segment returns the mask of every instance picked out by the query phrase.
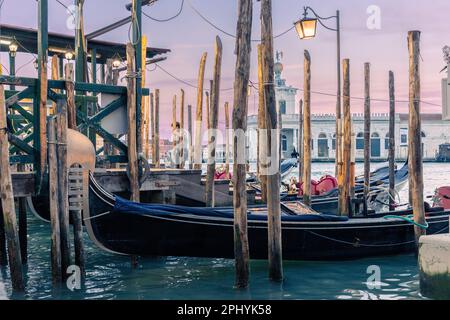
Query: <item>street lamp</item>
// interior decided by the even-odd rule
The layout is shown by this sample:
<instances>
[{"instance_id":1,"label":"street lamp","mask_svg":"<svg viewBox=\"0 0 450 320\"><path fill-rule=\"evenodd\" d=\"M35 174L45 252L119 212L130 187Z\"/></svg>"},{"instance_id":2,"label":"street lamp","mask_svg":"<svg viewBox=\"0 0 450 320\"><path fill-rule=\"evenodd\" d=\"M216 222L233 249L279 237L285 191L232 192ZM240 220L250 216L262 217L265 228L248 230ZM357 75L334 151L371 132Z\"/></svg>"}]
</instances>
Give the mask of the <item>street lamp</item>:
<instances>
[{"instance_id":1,"label":"street lamp","mask_svg":"<svg viewBox=\"0 0 450 320\"><path fill-rule=\"evenodd\" d=\"M321 17L310 7L308 6L304 8L303 18L296 22L294 24L300 39L311 39L315 37L317 32L317 22L323 27L328 30L336 32L337 36L337 91L336 114L336 177L339 174L338 169L342 150L338 149L341 145L342 137L340 133L341 109L341 65L340 24L340 14L339 10L336 11L336 15L327 17ZM323 22L331 19L336 19L336 27L334 28L328 26ZM308 17L308 12L312 13L313 17Z\"/></svg>"},{"instance_id":2,"label":"street lamp","mask_svg":"<svg viewBox=\"0 0 450 320\"><path fill-rule=\"evenodd\" d=\"M18 44L14 41L9 44L9 52L11 56L11 57L15 57L18 49Z\"/></svg>"},{"instance_id":3,"label":"street lamp","mask_svg":"<svg viewBox=\"0 0 450 320\"><path fill-rule=\"evenodd\" d=\"M113 62L112 60L112 66L117 69L118 68L119 68L122 63L122 60L119 54L116 53L112 58Z\"/></svg>"},{"instance_id":4,"label":"street lamp","mask_svg":"<svg viewBox=\"0 0 450 320\"><path fill-rule=\"evenodd\" d=\"M74 54L72 50L70 49L65 52L65 56L66 60L70 61L74 59Z\"/></svg>"}]
</instances>

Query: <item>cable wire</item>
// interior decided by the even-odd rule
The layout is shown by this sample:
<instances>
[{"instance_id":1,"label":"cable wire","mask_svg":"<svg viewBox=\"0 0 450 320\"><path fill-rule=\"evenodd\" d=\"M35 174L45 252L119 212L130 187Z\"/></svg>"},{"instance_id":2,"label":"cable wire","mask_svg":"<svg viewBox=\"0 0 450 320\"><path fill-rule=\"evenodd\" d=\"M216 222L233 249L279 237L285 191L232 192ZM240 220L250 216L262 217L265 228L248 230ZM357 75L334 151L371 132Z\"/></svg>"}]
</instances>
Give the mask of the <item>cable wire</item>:
<instances>
[{"instance_id":1,"label":"cable wire","mask_svg":"<svg viewBox=\"0 0 450 320\"><path fill-rule=\"evenodd\" d=\"M184 0L181 0L181 3L179 11L174 15L171 17L164 19L155 18L146 13L147 12L142 11L142 14L151 20L158 22L167 22L172 20L176 18L181 15L182 12L184 7Z\"/></svg>"}]
</instances>

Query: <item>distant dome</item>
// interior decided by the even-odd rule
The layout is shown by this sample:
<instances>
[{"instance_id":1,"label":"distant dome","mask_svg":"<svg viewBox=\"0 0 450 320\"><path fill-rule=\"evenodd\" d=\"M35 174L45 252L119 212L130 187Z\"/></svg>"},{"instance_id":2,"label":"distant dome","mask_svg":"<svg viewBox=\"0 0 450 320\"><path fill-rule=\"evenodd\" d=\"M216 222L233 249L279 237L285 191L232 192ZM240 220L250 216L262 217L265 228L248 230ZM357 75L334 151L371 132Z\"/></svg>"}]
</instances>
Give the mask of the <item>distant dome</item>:
<instances>
[{"instance_id":1,"label":"distant dome","mask_svg":"<svg viewBox=\"0 0 450 320\"><path fill-rule=\"evenodd\" d=\"M276 62L274 66L274 72L277 73L282 73L283 69L283 64L279 62Z\"/></svg>"}]
</instances>

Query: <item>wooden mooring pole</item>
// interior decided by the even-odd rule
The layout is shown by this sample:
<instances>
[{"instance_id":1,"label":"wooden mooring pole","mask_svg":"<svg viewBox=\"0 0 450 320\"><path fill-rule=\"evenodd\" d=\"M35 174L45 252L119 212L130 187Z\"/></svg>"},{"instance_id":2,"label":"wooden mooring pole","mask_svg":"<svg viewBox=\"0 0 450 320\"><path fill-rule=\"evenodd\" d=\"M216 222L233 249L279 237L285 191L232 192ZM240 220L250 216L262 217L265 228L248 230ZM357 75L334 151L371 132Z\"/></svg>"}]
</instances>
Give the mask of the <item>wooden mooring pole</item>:
<instances>
[{"instance_id":1,"label":"wooden mooring pole","mask_svg":"<svg viewBox=\"0 0 450 320\"><path fill-rule=\"evenodd\" d=\"M69 221L68 185L67 151L67 103L62 99L58 99L57 104L56 130L57 142L57 165L58 175L57 179L58 189L58 203L60 227L61 247L61 259L63 275L64 276L67 269L71 264L70 250Z\"/></svg>"},{"instance_id":2,"label":"wooden mooring pole","mask_svg":"<svg viewBox=\"0 0 450 320\"><path fill-rule=\"evenodd\" d=\"M350 101L350 61L344 58L343 63L343 127L343 145L341 179L342 183L340 187L338 206L338 211L339 215L350 215L350 180L351 172L350 174L351 158L351 147L352 143L351 138L351 124Z\"/></svg>"},{"instance_id":3,"label":"wooden mooring pole","mask_svg":"<svg viewBox=\"0 0 450 320\"><path fill-rule=\"evenodd\" d=\"M259 44L257 47L258 51L258 147L257 145L258 153L258 160L257 158L258 172L260 173L263 171L262 168L263 165L267 165L266 161L268 153L267 146L267 141L264 141L267 134L266 132L267 128L265 112L266 110L265 102L264 77L263 44ZM267 204L267 176L264 174L260 174L259 176L261 188L261 201Z\"/></svg>"},{"instance_id":4,"label":"wooden mooring pole","mask_svg":"<svg viewBox=\"0 0 450 320\"><path fill-rule=\"evenodd\" d=\"M2 205L4 230L7 244L8 258L13 290L16 291L24 291L24 283L19 239L17 226L15 206L9 157L9 147L6 116L5 94L3 85L0 85L0 154L2 155L0 158L0 197Z\"/></svg>"},{"instance_id":5,"label":"wooden mooring pole","mask_svg":"<svg viewBox=\"0 0 450 320\"><path fill-rule=\"evenodd\" d=\"M302 176L303 188L303 201L307 206L311 205L311 60L309 52L305 49L304 56L304 100L303 123L303 172Z\"/></svg>"},{"instance_id":6,"label":"wooden mooring pole","mask_svg":"<svg viewBox=\"0 0 450 320\"><path fill-rule=\"evenodd\" d=\"M297 145L298 153L298 181L300 184L303 180L303 128L303 100L302 98L299 102L299 121L298 126L299 124L298 131L298 147Z\"/></svg>"},{"instance_id":7,"label":"wooden mooring pole","mask_svg":"<svg viewBox=\"0 0 450 320\"><path fill-rule=\"evenodd\" d=\"M131 200L135 202L140 202L139 172L139 169L137 155L137 137L136 132L137 128L136 117L136 95L137 91L136 76L136 58L134 46L129 42L127 45L127 72L128 74L127 96L128 129L128 162L130 178L130 182Z\"/></svg>"},{"instance_id":8,"label":"wooden mooring pole","mask_svg":"<svg viewBox=\"0 0 450 320\"><path fill-rule=\"evenodd\" d=\"M184 170L185 162L185 152L184 154L185 147L185 136L184 132L185 124L185 92L182 88L181 90L180 113L180 143L179 141L180 147L180 168Z\"/></svg>"},{"instance_id":9,"label":"wooden mooring pole","mask_svg":"<svg viewBox=\"0 0 450 320\"><path fill-rule=\"evenodd\" d=\"M365 98L364 107L364 200L365 202L364 207L367 208L367 201L368 195L370 191L370 170L371 148L371 108L370 85L370 63L364 63L364 80L365 78L364 91Z\"/></svg>"},{"instance_id":10,"label":"wooden mooring pole","mask_svg":"<svg viewBox=\"0 0 450 320\"><path fill-rule=\"evenodd\" d=\"M280 112L277 112L274 79L274 58L273 39L272 16L272 0L261 0L261 36L263 47L263 63L264 67L263 76L264 81L265 109L266 125L268 130L267 147L270 150L272 159L277 159L279 167L280 155L272 143L272 135L278 127L279 132L282 126L279 119ZM274 281L283 281L282 252L281 225L280 186L280 173L279 169L274 173L267 174L267 199L268 221L268 250L269 278ZM273 156L278 153L277 157Z\"/></svg>"},{"instance_id":11,"label":"wooden mooring pole","mask_svg":"<svg viewBox=\"0 0 450 320\"><path fill-rule=\"evenodd\" d=\"M192 125L192 106L190 105L188 105L188 129L189 137L188 146L189 150L188 155L188 159L189 169L192 169L193 167L193 137L192 132L193 134Z\"/></svg>"},{"instance_id":12,"label":"wooden mooring pole","mask_svg":"<svg viewBox=\"0 0 450 320\"><path fill-rule=\"evenodd\" d=\"M158 168L160 167L160 148L159 127L159 112L160 90L156 88L155 93L155 98L154 123L154 152L155 156L154 161L155 167Z\"/></svg>"},{"instance_id":13,"label":"wooden mooring pole","mask_svg":"<svg viewBox=\"0 0 450 320\"><path fill-rule=\"evenodd\" d=\"M389 191L390 195L389 200L389 207L390 211L396 210L394 205L395 201L395 82L394 73L391 71L389 71L389 99L390 103L389 119Z\"/></svg>"},{"instance_id":14,"label":"wooden mooring pole","mask_svg":"<svg viewBox=\"0 0 450 320\"><path fill-rule=\"evenodd\" d=\"M226 179L230 179L230 158L229 160L230 152L230 120L229 107L229 103L225 101L225 161Z\"/></svg>"},{"instance_id":15,"label":"wooden mooring pole","mask_svg":"<svg viewBox=\"0 0 450 320\"><path fill-rule=\"evenodd\" d=\"M252 0L242 0L238 2L238 14L236 47L235 52L237 56L235 71L234 94L233 119L233 128L234 132L233 141L233 194L234 216L234 247L236 272L235 285L238 288L244 288L248 287L249 273L249 251L247 221L247 204L245 150L246 140L243 133L247 130L248 94L248 89L250 70L251 37L252 21Z\"/></svg>"},{"instance_id":16,"label":"wooden mooring pole","mask_svg":"<svg viewBox=\"0 0 450 320\"><path fill-rule=\"evenodd\" d=\"M179 154L178 137L177 116L177 96L175 95L173 96L172 105L172 122L171 126L172 130L172 152L173 158L172 160L176 168L179 168Z\"/></svg>"},{"instance_id":17,"label":"wooden mooring pole","mask_svg":"<svg viewBox=\"0 0 450 320\"><path fill-rule=\"evenodd\" d=\"M199 70L198 81L197 103L196 118L195 128L194 153L194 169L201 170L202 164L202 125L203 103L203 92L204 80L205 66L207 57L207 53L203 53L202 57L201 57Z\"/></svg>"},{"instance_id":18,"label":"wooden mooring pole","mask_svg":"<svg viewBox=\"0 0 450 320\"><path fill-rule=\"evenodd\" d=\"M150 93L150 121L151 135L151 139L152 147L151 145L152 157L152 164L154 165L156 164L156 160L155 136L155 116L154 118L155 113L154 94L152 93Z\"/></svg>"},{"instance_id":19,"label":"wooden mooring pole","mask_svg":"<svg viewBox=\"0 0 450 320\"><path fill-rule=\"evenodd\" d=\"M409 62L409 120L408 147L410 178L410 185L412 201L412 207L414 215L414 220L418 225L426 225L423 191L424 193L423 176L422 151L421 130L420 107L421 90L420 69L420 31L409 31L408 36ZM415 225L415 237L417 246L420 237L426 233L424 229Z\"/></svg>"},{"instance_id":20,"label":"wooden mooring pole","mask_svg":"<svg viewBox=\"0 0 450 320\"><path fill-rule=\"evenodd\" d=\"M220 88L222 57L222 52L223 52L221 40L217 35L215 45L215 51L214 70L210 109L209 111L210 115L210 119L209 128L210 130L208 148L208 161L206 183L206 207L214 207L214 185L216 165L216 148L217 140L218 118L219 108Z\"/></svg>"},{"instance_id":21,"label":"wooden mooring pole","mask_svg":"<svg viewBox=\"0 0 450 320\"><path fill-rule=\"evenodd\" d=\"M4 225L4 221L3 214L0 214L0 267L2 266L6 266L8 262L7 257L6 237L5 232ZM0 212L3 212L1 200L0 201Z\"/></svg>"},{"instance_id":22,"label":"wooden mooring pole","mask_svg":"<svg viewBox=\"0 0 450 320\"><path fill-rule=\"evenodd\" d=\"M75 99L74 82L74 65L71 63L67 63L64 68L65 72L65 85L67 101L67 106L68 128L72 129L77 130L76 111Z\"/></svg>"},{"instance_id":23,"label":"wooden mooring pole","mask_svg":"<svg viewBox=\"0 0 450 320\"><path fill-rule=\"evenodd\" d=\"M59 211L59 204L58 200L59 194L58 182L57 151L56 124L56 117L51 117L48 121L48 150L49 172L49 196L51 231L51 259L52 279L53 285L62 282L62 274L61 239Z\"/></svg>"}]
</instances>

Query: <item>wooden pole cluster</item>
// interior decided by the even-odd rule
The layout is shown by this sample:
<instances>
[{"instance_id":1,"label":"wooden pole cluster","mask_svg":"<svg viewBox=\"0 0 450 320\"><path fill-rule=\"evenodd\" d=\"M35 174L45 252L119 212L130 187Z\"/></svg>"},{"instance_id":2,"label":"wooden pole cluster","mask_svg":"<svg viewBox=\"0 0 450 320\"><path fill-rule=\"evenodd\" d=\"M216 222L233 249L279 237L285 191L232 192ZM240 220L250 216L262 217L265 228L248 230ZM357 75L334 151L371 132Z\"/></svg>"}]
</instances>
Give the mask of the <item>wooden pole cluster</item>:
<instances>
[{"instance_id":1,"label":"wooden pole cluster","mask_svg":"<svg viewBox=\"0 0 450 320\"><path fill-rule=\"evenodd\" d=\"M200 170L202 165L202 125L203 103L203 92L204 80L205 66L207 57L207 53L203 53L202 57L201 57L199 70L198 81L197 104L196 114L195 133L195 139L194 146L195 144L194 153L194 169Z\"/></svg>"},{"instance_id":2,"label":"wooden pole cluster","mask_svg":"<svg viewBox=\"0 0 450 320\"><path fill-rule=\"evenodd\" d=\"M3 219L3 227L0 233L4 232L7 245L8 258L13 290L16 291L24 291L24 284L20 246L17 224L11 173L9 157L9 147L6 116L5 94L3 85L0 85L0 153L2 156L0 158L0 195ZM0 249L4 250L4 245L2 244Z\"/></svg>"},{"instance_id":3,"label":"wooden pole cluster","mask_svg":"<svg viewBox=\"0 0 450 320\"><path fill-rule=\"evenodd\" d=\"M340 215L350 215L350 179L351 153L350 151L352 146L351 135L351 124L350 101L350 61L344 58L343 63L343 118L343 150L347 152L342 152L342 162L341 179L342 183L340 187L338 207L338 211Z\"/></svg>"},{"instance_id":4,"label":"wooden pole cluster","mask_svg":"<svg viewBox=\"0 0 450 320\"><path fill-rule=\"evenodd\" d=\"M365 81L364 90L365 99L364 108L364 193L365 201L367 201L367 198L370 191L370 170L371 148L371 108L370 85L370 63L364 63L364 77Z\"/></svg>"},{"instance_id":5,"label":"wooden pole cluster","mask_svg":"<svg viewBox=\"0 0 450 320\"><path fill-rule=\"evenodd\" d=\"M389 99L390 103L389 119L389 191L390 195L389 202L389 208L391 211L395 210L394 202L395 196L395 82L394 73L391 71L389 71Z\"/></svg>"},{"instance_id":6,"label":"wooden pole cluster","mask_svg":"<svg viewBox=\"0 0 450 320\"><path fill-rule=\"evenodd\" d=\"M258 157L257 161L258 167L258 172L261 173L263 165L262 160L267 158L268 153L267 148L267 142L263 142L262 135L266 135L266 131L267 129L265 112L266 108L265 104L264 75L263 46L262 43L257 46L258 50L258 114ZM267 204L267 175L261 174L259 176L261 188L261 201Z\"/></svg>"},{"instance_id":7,"label":"wooden pole cluster","mask_svg":"<svg viewBox=\"0 0 450 320\"><path fill-rule=\"evenodd\" d=\"M130 179L131 200L135 202L140 202L139 169L137 155L137 137L136 132L137 128L136 117L136 97L137 87L135 73L136 75L136 59L134 46L129 42L127 45L127 71L128 75L127 96L128 130L128 160Z\"/></svg>"},{"instance_id":8,"label":"wooden pole cluster","mask_svg":"<svg viewBox=\"0 0 450 320\"><path fill-rule=\"evenodd\" d=\"M304 100L303 123L303 172L302 176L303 188L303 201L307 206L311 205L311 58L309 52L305 49L304 56Z\"/></svg>"},{"instance_id":9,"label":"wooden pole cluster","mask_svg":"<svg viewBox=\"0 0 450 320\"><path fill-rule=\"evenodd\" d=\"M270 151L272 156L279 151L272 145L272 134L278 127L279 131L281 127L280 119L277 119L277 112L274 81L274 58L273 39L272 16L272 0L261 0L261 36L263 47L263 62L264 68L263 77L264 81L265 113L268 139L267 140L267 147ZM274 281L282 281L283 277L282 258L281 219L280 192L280 173L278 169L276 173L267 175L267 199L268 221L268 250L269 278ZM279 170L279 157L278 160L278 168Z\"/></svg>"},{"instance_id":10,"label":"wooden pole cluster","mask_svg":"<svg viewBox=\"0 0 450 320\"><path fill-rule=\"evenodd\" d=\"M234 94L233 121L234 138L233 139L233 155L234 159L233 168L233 194L234 216L234 248L236 273L235 286L238 288L245 288L248 286L249 274L249 251L247 221L247 204L245 156L241 155L245 152L245 138L241 136L237 136L237 132L241 131L245 132L247 128L248 97L247 93L249 81L250 67L251 38L252 22L252 0L242 0L238 2L238 17L236 37L236 45L235 52L237 56L235 71Z\"/></svg>"},{"instance_id":11,"label":"wooden pole cluster","mask_svg":"<svg viewBox=\"0 0 450 320\"><path fill-rule=\"evenodd\" d=\"M217 135L218 123L219 103L220 95L220 86L222 62L222 55L223 49L221 40L217 35L215 45L215 52L214 67L213 82L211 94L211 100L209 112L210 114L209 119L210 121L208 126L210 130L208 148L208 161L206 181L206 206L210 207L214 207L214 186L216 163L216 158L215 160L216 152Z\"/></svg>"},{"instance_id":12,"label":"wooden pole cluster","mask_svg":"<svg viewBox=\"0 0 450 320\"><path fill-rule=\"evenodd\" d=\"M412 207L414 215L414 220L417 224L426 225L423 192L424 192L423 177L422 151L421 130L420 107L421 90L420 67L420 31L409 31L408 36L409 60L409 118L408 147L410 178L410 187L412 199ZM417 246L420 236L425 235L425 229L415 226L415 237Z\"/></svg>"}]
</instances>

